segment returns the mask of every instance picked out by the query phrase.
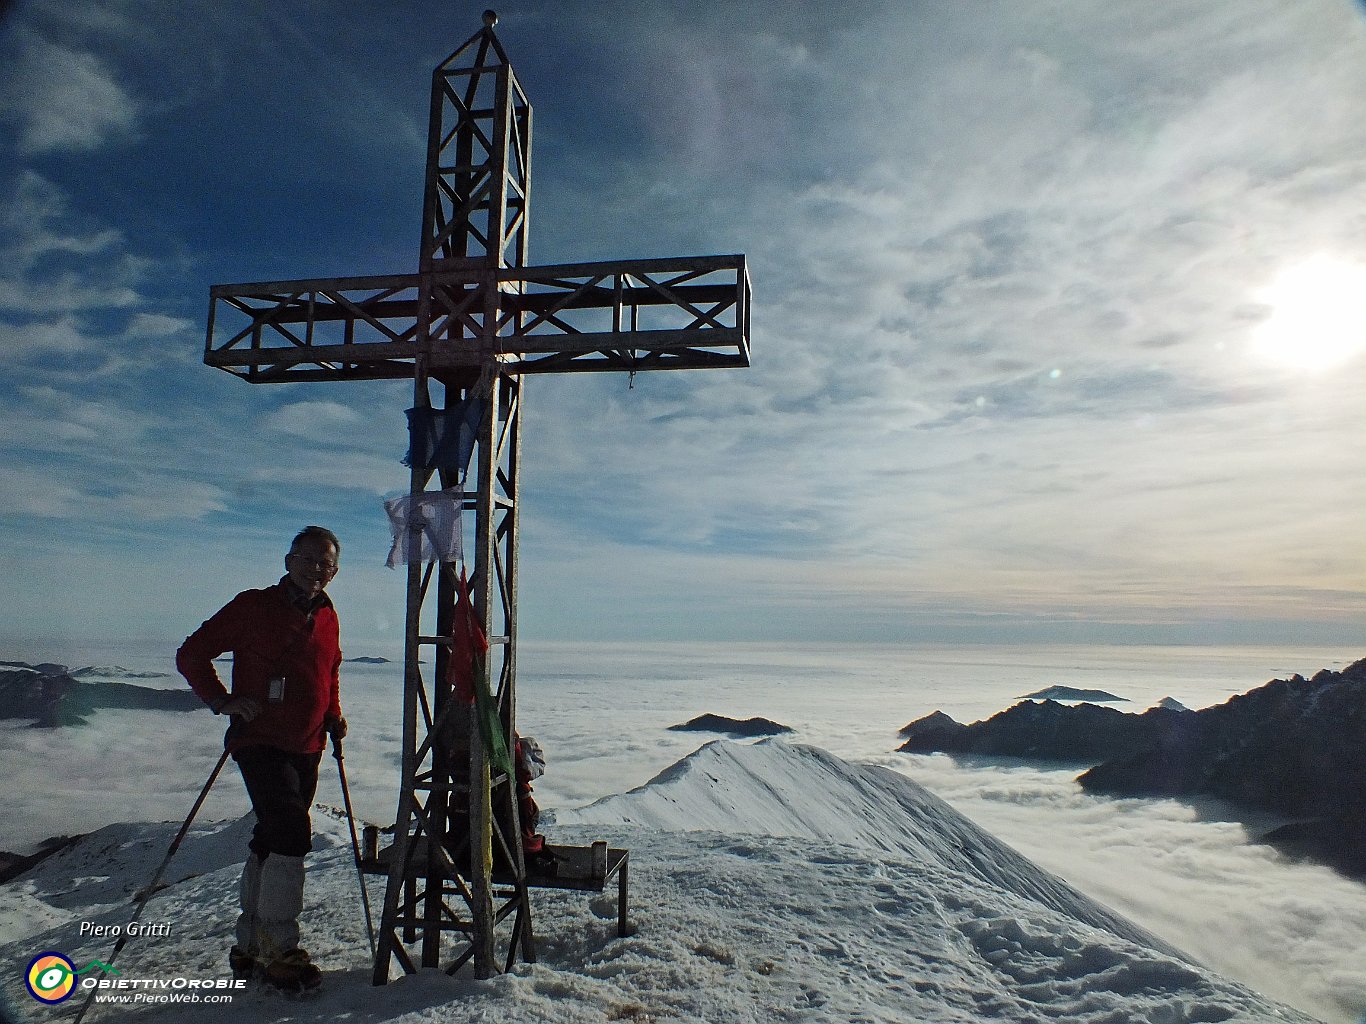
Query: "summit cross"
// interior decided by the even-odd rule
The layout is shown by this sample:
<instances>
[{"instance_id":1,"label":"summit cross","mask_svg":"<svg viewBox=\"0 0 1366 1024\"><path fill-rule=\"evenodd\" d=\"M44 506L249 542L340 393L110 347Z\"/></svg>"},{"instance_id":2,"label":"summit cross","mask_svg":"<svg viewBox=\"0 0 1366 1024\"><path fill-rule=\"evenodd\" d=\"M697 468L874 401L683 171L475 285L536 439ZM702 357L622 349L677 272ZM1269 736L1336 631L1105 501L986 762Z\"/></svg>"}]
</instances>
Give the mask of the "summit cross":
<instances>
[{"instance_id":1,"label":"summit cross","mask_svg":"<svg viewBox=\"0 0 1366 1024\"><path fill-rule=\"evenodd\" d=\"M679 257L535 266L527 264L531 188L532 111L486 11L481 28L433 71L421 245L417 273L212 286L204 362L255 383L413 379L415 414L478 409L476 490L424 449L413 430L410 495L447 491L474 518L473 606L490 644L473 680L496 710L502 740L510 750L515 739L519 469L525 374L748 367L750 287L743 255ZM460 585L451 562L413 560L407 575L401 777L393 843L370 867L388 877L374 966L374 984L386 983L394 959L407 972L441 965L443 935L458 933L451 973L471 959L479 978L536 957L514 779L491 765L476 713L454 696L447 670L456 637L455 608ZM497 926L507 917L515 919L504 960L495 951ZM435 649L432 677L422 675L422 649ZM496 880L494 858L505 866Z\"/></svg>"}]
</instances>

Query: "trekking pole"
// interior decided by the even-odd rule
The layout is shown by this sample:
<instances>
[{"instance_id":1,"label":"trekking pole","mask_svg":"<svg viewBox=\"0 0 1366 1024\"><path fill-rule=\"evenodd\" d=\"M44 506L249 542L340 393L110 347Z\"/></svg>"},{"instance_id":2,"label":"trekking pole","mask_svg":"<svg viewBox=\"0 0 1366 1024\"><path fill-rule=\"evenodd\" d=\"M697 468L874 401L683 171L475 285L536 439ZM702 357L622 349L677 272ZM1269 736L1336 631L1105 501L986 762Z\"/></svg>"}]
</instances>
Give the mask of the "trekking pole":
<instances>
[{"instance_id":1,"label":"trekking pole","mask_svg":"<svg viewBox=\"0 0 1366 1024\"><path fill-rule=\"evenodd\" d=\"M107 969L111 965L132 934L131 925L138 921L145 907L157 888L162 876L178 849L223 767L229 755L225 749L199 794L195 802L152 879L144 889L133 914L104 965ZM99 989L93 988L74 1019L73 1024L79 1024L86 1013Z\"/></svg>"},{"instance_id":2,"label":"trekking pole","mask_svg":"<svg viewBox=\"0 0 1366 1024\"><path fill-rule=\"evenodd\" d=\"M338 765L339 777L358 876L372 960L377 956L377 948L360 849L344 766L341 738L334 731L331 736L334 756Z\"/></svg>"}]
</instances>

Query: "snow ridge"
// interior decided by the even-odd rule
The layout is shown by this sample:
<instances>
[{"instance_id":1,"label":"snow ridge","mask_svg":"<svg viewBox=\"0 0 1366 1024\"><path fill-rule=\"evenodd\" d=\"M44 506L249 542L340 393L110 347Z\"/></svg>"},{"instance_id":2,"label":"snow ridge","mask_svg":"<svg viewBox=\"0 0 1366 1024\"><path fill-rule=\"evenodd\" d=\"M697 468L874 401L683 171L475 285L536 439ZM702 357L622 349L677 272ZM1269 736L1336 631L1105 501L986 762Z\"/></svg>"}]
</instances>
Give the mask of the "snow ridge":
<instances>
[{"instance_id":1,"label":"snow ridge","mask_svg":"<svg viewBox=\"0 0 1366 1024\"><path fill-rule=\"evenodd\" d=\"M796 837L826 844L858 845L957 871L1091 925L1174 956L1184 955L1032 863L911 779L884 767L851 764L819 748L770 739L747 745L723 740L711 742L634 791L604 798L578 811L556 812L555 822L640 825L669 830L708 830Z\"/></svg>"},{"instance_id":2,"label":"snow ridge","mask_svg":"<svg viewBox=\"0 0 1366 1024\"><path fill-rule=\"evenodd\" d=\"M751 746L720 740L702 748L642 788L561 815L547 830L555 841L582 844L601 838L631 850L631 936L615 937L616 895L537 891L534 898L538 961L486 982L429 970L373 989L355 872L342 822L318 812L303 919L307 947L327 973L318 999L299 1004L252 989L230 1005L195 1006L192 1019L205 1024L363 1019L368 1024L525 1020L556 1024L616 1021L734 1024L904 1024L908 1021L1098 1024L1312 1023L1312 1019L1195 966L1035 867L911 781L886 769L849 764L816 748L766 741ZM22 990L22 969L38 950L60 950L81 964L109 954L110 941L80 937L82 921L112 926L129 919L131 894L147 882L177 825L115 825L95 832L0 890L0 958L15 969L0 972L0 1012L6 998L20 1021L66 1019L75 1010L37 1006ZM170 941L131 941L118 963L125 977L224 976L241 860L252 821L249 817L195 828L142 919L171 924ZM95 1007L94 1023L181 1024L184 1006Z\"/></svg>"}]
</instances>

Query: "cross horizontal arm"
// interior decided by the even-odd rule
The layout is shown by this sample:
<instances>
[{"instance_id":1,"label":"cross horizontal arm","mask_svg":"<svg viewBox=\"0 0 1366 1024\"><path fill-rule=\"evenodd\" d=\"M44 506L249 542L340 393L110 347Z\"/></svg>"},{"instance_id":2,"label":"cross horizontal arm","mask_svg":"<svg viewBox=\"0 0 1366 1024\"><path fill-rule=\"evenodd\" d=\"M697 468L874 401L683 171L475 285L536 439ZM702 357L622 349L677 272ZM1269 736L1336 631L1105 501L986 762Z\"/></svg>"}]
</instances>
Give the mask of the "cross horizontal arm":
<instances>
[{"instance_id":1,"label":"cross horizontal arm","mask_svg":"<svg viewBox=\"0 0 1366 1024\"><path fill-rule=\"evenodd\" d=\"M478 266L422 274L316 279L213 286L204 361L252 381L379 379L411 376L415 359L424 355L432 367L478 367L495 360L506 373L524 373L748 366L750 285L743 255L727 255L490 269Z\"/></svg>"}]
</instances>

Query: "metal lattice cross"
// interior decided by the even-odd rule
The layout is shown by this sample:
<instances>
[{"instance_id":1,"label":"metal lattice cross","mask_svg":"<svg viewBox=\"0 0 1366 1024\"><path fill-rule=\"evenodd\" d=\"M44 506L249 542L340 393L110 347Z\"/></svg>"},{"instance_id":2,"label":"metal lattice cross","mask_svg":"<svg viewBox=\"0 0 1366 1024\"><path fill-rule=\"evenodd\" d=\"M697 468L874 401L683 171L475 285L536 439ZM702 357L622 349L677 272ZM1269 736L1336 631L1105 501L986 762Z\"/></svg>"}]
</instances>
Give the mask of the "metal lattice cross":
<instances>
[{"instance_id":1,"label":"metal lattice cross","mask_svg":"<svg viewBox=\"0 0 1366 1024\"><path fill-rule=\"evenodd\" d=\"M317 279L213 286L204 361L255 383L413 378L416 409L479 399L482 404L476 491L466 490L452 472L427 465L414 444L410 492L456 491L463 509L475 511L474 605L491 645L475 683L494 699L505 742L514 738L517 627L518 491L523 374L748 366L750 289L743 255L687 257L538 266L527 265L531 180L531 108L495 32L496 14L485 12L484 26L433 72L420 268L415 274ZM450 563L413 563L408 566L402 774L393 845L372 869L389 875L373 979L384 984L394 958L410 973L419 965L407 947L420 943L421 966L440 966L443 935L456 932L464 942L448 969L472 960L481 978L499 970L494 934L500 920L515 918L504 967L535 955L513 780L492 769L473 713L452 695L446 671L454 636L457 581ZM424 679L419 655L423 647L435 648L435 672Z\"/></svg>"}]
</instances>

